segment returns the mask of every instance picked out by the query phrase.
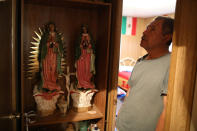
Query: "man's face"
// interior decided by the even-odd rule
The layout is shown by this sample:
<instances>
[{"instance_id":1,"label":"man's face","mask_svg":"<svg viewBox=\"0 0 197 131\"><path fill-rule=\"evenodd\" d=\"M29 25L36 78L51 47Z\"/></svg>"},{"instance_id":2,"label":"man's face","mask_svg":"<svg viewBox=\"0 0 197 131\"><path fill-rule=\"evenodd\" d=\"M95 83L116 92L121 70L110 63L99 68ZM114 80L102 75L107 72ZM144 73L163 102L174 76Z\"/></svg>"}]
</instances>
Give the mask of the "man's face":
<instances>
[{"instance_id":1,"label":"man's face","mask_svg":"<svg viewBox=\"0 0 197 131\"><path fill-rule=\"evenodd\" d=\"M153 21L150 25L148 25L146 30L143 33L143 34L140 45L142 47L146 50L148 50L146 51L150 50L160 47L162 45L163 47L163 44L166 44L166 40L165 42L164 37L162 33L162 25L163 21L161 20L155 20L157 21Z\"/></svg>"}]
</instances>

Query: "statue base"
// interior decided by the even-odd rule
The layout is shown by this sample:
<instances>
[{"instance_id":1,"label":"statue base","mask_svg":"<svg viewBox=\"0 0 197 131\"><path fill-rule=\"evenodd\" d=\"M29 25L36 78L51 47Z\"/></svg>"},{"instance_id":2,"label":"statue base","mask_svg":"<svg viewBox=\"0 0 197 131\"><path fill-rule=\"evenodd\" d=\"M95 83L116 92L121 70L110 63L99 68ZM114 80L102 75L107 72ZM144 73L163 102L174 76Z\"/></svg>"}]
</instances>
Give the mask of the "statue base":
<instances>
[{"instance_id":1,"label":"statue base","mask_svg":"<svg viewBox=\"0 0 197 131\"><path fill-rule=\"evenodd\" d=\"M56 106L57 100L59 96L59 94L54 96L53 97L53 98L49 100L44 99L42 96L34 96L35 102L36 100L38 114L42 117L48 116L53 114L56 109Z\"/></svg>"},{"instance_id":2,"label":"statue base","mask_svg":"<svg viewBox=\"0 0 197 131\"><path fill-rule=\"evenodd\" d=\"M77 112L86 112L92 109L92 106L88 106L90 107L73 107L74 111Z\"/></svg>"},{"instance_id":3,"label":"statue base","mask_svg":"<svg viewBox=\"0 0 197 131\"><path fill-rule=\"evenodd\" d=\"M59 97L63 92L61 91L50 93L46 93L46 92L44 93L38 90L37 87L38 86L35 86L34 91L34 96L33 94L36 103L37 105L37 110L38 114L42 117L48 116L53 114L56 109L56 104Z\"/></svg>"},{"instance_id":4,"label":"statue base","mask_svg":"<svg viewBox=\"0 0 197 131\"><path fill-rule=\"evenodd\" d=\"M83 91L82 91L78 89L74 90L74 89L70 91L73 102L73 107L74 111L79 112L86 112L92 109L92 106L91 101L93 96L97 90L95 89L90 89Z\"/></svg>"}]
</instances>

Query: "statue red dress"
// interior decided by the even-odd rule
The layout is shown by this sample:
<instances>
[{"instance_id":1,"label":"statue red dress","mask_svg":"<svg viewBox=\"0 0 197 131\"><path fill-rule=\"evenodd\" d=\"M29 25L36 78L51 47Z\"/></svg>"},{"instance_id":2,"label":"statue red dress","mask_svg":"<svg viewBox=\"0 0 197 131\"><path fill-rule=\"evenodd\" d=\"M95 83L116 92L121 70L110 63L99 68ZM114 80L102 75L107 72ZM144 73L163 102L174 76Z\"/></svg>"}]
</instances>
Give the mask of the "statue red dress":
<instances>
[{"instance_id":1,"label":"statue red dress","mask_svg":"<svg viewBox=\"0 0 197 131\"><path fill-rule=\"evenodd\" d=\"M39 112L41 112L41 116L46 116L52 114L56 107L57 100L60 95L60 94L64 94L57 82L58 76L62 74L61 67L61 59L63 56L63 48L62 37L56 30L55 25L54 23L50 23L44 26L46 27L42 30L43 32L40 42L38 59L39 63L40 75L40 79L39 84L36 85L34 89L34 97L37 104L37 108Z\"/></svg>"},{"instance_id":2,"label":"statue red dress","mask_svg":"<svg viewBox=\"0 0 197 131\"><path fill-rule=\"evenodd\" d=\"M57 84L57 79L59 72L57 67L58 63L58 57L61 57L62 52L60 48L59 49L59 44L56 40L56 37L55 26L52 24L49 25L49 31L50 29L48 40L45 48L47 48L46 54L47 55L43 56L43 59L41 59L42 68L43 84L43 88L45 88L51 90L60 90L60 88Z\"/></svg>"},{"instance_id":3,"label":"statue red dress","mask_svg":"<svg viewBox=\"0 0 197 131\"><path fill-rule=\"evenodd\" d=\"M96 87L95 86L93 81L93 77L95 74L95 64L94 66L95 60L95 47L91 38L89 34L86 26L82 26L82 31L79 45L78 46L80 47L77 47L76 64L76 71L78 83L77 88L91 89Z\"/></svg>"},{"instance_id":4,"label":"statue red dress","mask_svg":"<svg viewBox=\"0 0 197 131\"><path fill-rule=\"evenodd\" d=\"M95 46L92 39L91 38L90 34L89 34L86 26L82 26L82 29L80 39L76 48L76 69L77 85L75 89L72 89L71 87L71 96L73 100L73 105L74 109L78 112L84 112L90 110L92 107L91 101L94 94L94 93L98 91L95 88L94 80L95 70Z\"/></svg>"}]
</instances>

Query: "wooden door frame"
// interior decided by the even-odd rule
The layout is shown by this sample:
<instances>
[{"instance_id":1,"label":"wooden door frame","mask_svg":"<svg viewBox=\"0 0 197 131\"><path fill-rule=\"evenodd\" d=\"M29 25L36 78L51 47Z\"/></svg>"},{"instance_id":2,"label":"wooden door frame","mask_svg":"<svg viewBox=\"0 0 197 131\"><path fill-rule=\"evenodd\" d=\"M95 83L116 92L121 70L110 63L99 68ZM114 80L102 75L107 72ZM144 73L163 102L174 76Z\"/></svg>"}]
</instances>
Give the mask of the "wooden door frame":
<instances>
[{"instance_id":1,"label":"wooden door frame","mask_svg":"<svg viewBox=\"0 0 197 131\"><path fill-rule=\"evenodd\" d=\"M12 69L11 82L12 82L11 87L12 106L12 113L20 114L19 109L17 106L18 103L19 105L19 95L18 93L20 89L19 88L17 81L19 80L17 76L18 76L18 71L17 67L18 61L17 55L18 53L17 49L19 45L16 44L18 44L18 40L17 35L18 37L17 30L18 30L17 25L18 24L17 19L18 12L17 11L17 2L19 1L14 0L10 0L11 6L11 24L11 71ZM14 119L13 122L13 131L15 131L19 130L20 126L17 122L17 119Z\"/></svg>"},{"instance_id":2,"label":"wooden door frame","mask_svg":"<svg viewBox=\"0 0 197 131\"><path fill-rule=\"evenodd\" d=\"M111 0L112 4L112 16L111 31L110 50L110 55L109 60L110 58L109 67L109 75L108 86L107 93L108 91L107 109L106 131L114 131L115 127L115 119L116 111L117 97L117 93L118 75L119 62L120 48L120 42L121 30L122 12L122 8L123 0Z\"/></svg>"},{"instance_id":3,"label":"wooden door frame","mask_svg":"<svg viewBox=\"0 0 197 131\"><path fill-rule=\"evenodd\" d=\"M173 49L171 59L170 71L168 93L168 100L166 116L165 125L165 131L189 131L190 129L193 103L195 86L196 82L197 62L197 38L196 40L197 33L196 29L197 25L197 18L193 17L196 11L197 3L196 1L188 0L177 0L175 16L175 21L173 41ZM113 11L112 16L112 27L111 40L110 59L110 63L109 80L108 99L107 116L106 131L113 131L115 126L115 113L117 97L117 93L116 89L118 72L120 42L120 38L122 10L122 1L115 2L114 0L112 7Z\"/></svg>"},{"instance_id":4,"label":"wooden door frame","mask_svg":"<svg viewBox=\"0 0 197 131\"><path fill-rule=\"evenodd\" d=\"M175 16L175 22L173 38L173 48L171 58L170 73L168 87L168 95L167 100L168 98L165 126L165 131L189 131L190 129L192 111L194 91L195 87L196 76L197 66L197 38L196 40L197 33L196 28L197 30L197 18L192 16L196 15L195 14L197 5L197 1L187 0L177 0Z\"/></svg>"}]
</instances>

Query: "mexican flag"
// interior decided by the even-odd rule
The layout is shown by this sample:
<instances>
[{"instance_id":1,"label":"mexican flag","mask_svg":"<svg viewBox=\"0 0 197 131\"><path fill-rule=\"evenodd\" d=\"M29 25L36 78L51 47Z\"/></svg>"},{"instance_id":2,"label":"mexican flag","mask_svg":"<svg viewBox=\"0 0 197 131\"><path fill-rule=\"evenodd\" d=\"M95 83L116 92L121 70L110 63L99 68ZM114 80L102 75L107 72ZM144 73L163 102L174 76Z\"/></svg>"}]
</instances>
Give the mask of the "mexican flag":
<instances>
[{"instance_id":1,"label":"mexican flag","mask_svg":"<svg viewBox=\"0 0 197 131\"><path fill-rule=\"evenodd\" d=\"M126 35L136 35L136 31L137 19L136 17L124 16L122 18L122 23L121 34Z\"/></svg>"}]
</instances>

